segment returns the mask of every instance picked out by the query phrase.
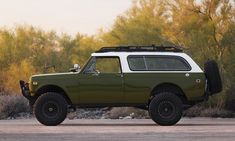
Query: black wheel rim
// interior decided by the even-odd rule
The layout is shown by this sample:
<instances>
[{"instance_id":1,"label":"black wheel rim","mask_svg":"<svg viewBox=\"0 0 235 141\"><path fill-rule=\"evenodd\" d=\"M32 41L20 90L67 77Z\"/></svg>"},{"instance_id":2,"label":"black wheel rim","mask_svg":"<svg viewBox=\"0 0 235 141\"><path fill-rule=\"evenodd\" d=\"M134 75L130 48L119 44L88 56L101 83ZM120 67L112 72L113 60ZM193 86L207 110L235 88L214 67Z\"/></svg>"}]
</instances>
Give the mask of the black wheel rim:
<instances>
[{"instance_id":1,"label":"black wheel rim","mask_svg":"<svg viewBox=\"0 0 235 141\"><path fill-rule=\"evenodd\" d=\"M175 107L173 103L169 101L164 101L160 103L159 102L158 111L159 115L163 118L169 118L173 116L175 112Z\"/></svg>"},{"instance_id":2,"label":"black wheel rim","mask_svg":"<svg viewBox=\"0 0 235 141\"><path fill-rule=\"evenodd\" d=\"M45 117L50 118L56 118L58 116L59 112L59 104L53 101L49 101L47 102L44 104L43 104L42 108L42 112Z\"/></svg>"}]
</instances>

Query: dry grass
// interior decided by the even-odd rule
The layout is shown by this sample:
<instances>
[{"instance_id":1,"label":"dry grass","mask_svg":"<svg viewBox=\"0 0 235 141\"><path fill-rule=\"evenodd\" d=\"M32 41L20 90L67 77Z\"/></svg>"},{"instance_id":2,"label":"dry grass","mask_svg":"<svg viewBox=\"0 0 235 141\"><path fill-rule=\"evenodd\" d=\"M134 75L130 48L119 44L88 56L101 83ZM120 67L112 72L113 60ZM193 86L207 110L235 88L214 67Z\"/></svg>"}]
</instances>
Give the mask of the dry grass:
<instances>
[{"instance_id":1,"label":"dry grass","mask_svg":"<svg viewBox=\"0 0 235 141\"><path fill-rule=\"evenodd\" d=\"M230 118L234 117L234 113L232 111L221 108L215 107L206 107L201 105L197 105L189 109L184 112L184 116L189 117L217 117L226 118Z\"/></svg>"},{"instance_id":2,"label":"dry grass","mask_svg":"<svg viewBox=\"0 0 235 141\"><path fill-rule=\"evenodd\" d=\"M227 110L228 109L235 112L235 86L231 87L228 91L227 89L226 95L227 95L226 97L226 101L225 104L226 102L225 106Z\"/></svg>"},{"instance_id":3,"label":"dry grass","mask_svg":"<svg viewBox=\"0 0 235 141\"><path fill-rule=\"evenodd\" d=\"M14 118L19 116L23 114L21 113L29 113L30 111L29 105L27 99L26 100L23 96L13 95L0 95L0 119L5 119L9 117Z\"/></svg>"}]
</instances>

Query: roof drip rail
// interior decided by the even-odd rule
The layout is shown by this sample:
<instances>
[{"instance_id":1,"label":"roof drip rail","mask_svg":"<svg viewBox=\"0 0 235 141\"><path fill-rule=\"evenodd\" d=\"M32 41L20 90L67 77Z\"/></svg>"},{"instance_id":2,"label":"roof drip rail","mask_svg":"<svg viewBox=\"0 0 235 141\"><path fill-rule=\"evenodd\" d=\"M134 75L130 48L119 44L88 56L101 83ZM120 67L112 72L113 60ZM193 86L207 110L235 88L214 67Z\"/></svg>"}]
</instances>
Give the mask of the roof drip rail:
<instances>
[{"instance_id":1,"label":"roof drip rail","mask_svg":"<svg viewBox=\"0 0 235 141\"><path fill-rule=\"evenodd\" d=\"M182 47L172 46L165 46L161 45L157 46L155 45L151 45L149 46L125 46L109 47L102 47L100 50L96 51L97 53L108 52L183 52Z\"/></svg>"}]
</instances>

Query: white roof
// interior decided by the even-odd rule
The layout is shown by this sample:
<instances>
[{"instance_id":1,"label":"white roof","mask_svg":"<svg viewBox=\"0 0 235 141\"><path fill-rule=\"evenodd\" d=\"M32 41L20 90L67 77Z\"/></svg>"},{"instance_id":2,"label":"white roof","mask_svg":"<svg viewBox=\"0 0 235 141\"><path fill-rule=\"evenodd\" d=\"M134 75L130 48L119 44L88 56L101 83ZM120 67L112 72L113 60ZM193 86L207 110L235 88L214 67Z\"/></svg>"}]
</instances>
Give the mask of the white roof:
<instances>
[{"instance_id":1,"label":"white roof","mask_svg":"<svg viewBox=\"0 0 235 141\"><path fill-rule=\"evenodd\" d=\"M180 52L104 52L100 53L92 53L92 56L115 56L130 55L174 55L179 56L184 54L186 53Z\"/></svg>"},{"instance_id":2,"label":"white roof","mask_svg":"<svg viewBox=\"0 0 235 141\"><path fill-rule=\"evenodd\" d=\"M203 72L199 66L194 62L192 58L185 53L181 52L103 52L101 53L92 53L92 56L118 56L120 59L123 73L124 72L129 72L136 73L140 72L144 73L149 72L168 72L166 71L131 71L128 64L127 59L128 56L131 55L165 55L178 56L184 58L190 65L192 69L189 71L174 71L176 72ZM172 72L174 72L173 71L169 71Z\"/></svg>"}]
</instances>

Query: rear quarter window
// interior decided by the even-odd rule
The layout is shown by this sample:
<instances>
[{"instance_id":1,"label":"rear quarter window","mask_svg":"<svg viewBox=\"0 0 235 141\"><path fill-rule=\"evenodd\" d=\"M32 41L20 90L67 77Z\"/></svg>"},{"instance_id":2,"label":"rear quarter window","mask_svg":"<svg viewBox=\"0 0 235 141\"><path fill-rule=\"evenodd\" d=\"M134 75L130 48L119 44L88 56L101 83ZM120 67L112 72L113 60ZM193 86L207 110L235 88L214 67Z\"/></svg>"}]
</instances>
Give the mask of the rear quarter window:
<instances>
[{"instance_id":1,"label":"rear quarter window","mask_svg":"<svg viewBox=\"0 0 235 141\"><path fill-rule=\"evenodd\" d=\"M177 56L161 55L151 56L147 55L141 56L140 55L136 56L130 55L132 56L128 56L128 60L129 68L133 71L187 71L191 70L191 67L185 59L181 57Z\"/></svg>"},{"instance_id":2,"label":"rear quarter window","mask_svg":"<svg viewBox=\"0 0 235 141\"><path fill-rule=\"evenodd\" d=\"M131 70L146 70L146 66L143 56L131 56L129 57L128 58L128 63Z\"/></svg>"}]
</instances>

